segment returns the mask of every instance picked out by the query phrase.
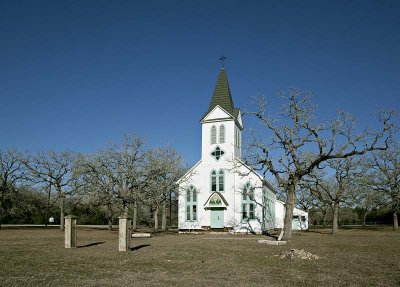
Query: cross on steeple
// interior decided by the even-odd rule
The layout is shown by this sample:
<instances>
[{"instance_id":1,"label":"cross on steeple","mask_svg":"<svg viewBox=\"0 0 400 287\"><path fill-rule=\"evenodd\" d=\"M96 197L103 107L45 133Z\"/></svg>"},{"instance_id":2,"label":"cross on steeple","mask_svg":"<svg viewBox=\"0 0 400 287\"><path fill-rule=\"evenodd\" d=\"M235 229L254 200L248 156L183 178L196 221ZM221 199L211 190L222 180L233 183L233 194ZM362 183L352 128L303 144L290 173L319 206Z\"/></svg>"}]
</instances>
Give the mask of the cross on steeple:
<instances>
[{"instance_id":1,"label":"cross on steeple","mask_svg":"<svg viewBox=\"0 0 400 287\"><path fill-rule=\"evenodd\" d=\"M224 68L224 62L227 58L227 56L226 58L223 54L219 59L221 62L222 68Z\"/></svg>"}]
</instances>

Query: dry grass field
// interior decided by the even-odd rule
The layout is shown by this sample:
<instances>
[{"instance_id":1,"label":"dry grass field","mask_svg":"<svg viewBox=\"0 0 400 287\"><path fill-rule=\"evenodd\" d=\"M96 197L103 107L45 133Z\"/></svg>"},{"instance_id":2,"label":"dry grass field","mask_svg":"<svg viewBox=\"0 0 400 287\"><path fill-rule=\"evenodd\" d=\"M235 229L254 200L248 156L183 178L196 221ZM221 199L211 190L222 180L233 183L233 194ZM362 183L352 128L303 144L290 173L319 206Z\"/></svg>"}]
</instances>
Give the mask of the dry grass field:
<instances>
[{"instance_id":1,"label":"dry grass field","mask_svg":"<svg viewBox=\"0 0 400 287\"><path fill-rule=\"evenodd\" d=\"M153 238L132 239L130 252L118 252L116 231L85 229L80 228L78 232L78 249L64 249L64 233L55 229L5 229L0 231L0 286L230 286L396 286L400 286L400 233L386 229L364 230L359 229L343 230L336 236L329 235L327 230L295 233L293 240L287 245L279 246L260 244L256 241L265 237L249 235L211 234L193 235L164 233L159 233ZM284 259L274 256L294 248L302 249L322 257L318 260Z\"/></svg>"}]
</instances>

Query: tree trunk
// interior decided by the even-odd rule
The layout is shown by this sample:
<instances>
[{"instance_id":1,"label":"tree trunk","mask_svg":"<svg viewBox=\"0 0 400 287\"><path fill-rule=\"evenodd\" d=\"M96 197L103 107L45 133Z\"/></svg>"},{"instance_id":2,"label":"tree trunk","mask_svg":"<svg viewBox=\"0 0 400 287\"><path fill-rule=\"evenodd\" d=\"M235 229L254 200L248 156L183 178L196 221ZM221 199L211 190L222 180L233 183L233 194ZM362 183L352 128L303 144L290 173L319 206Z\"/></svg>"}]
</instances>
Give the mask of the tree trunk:
<instances>
[{"instance_id":1,"label":"tree trunk","mask_svg":"<svg viewBox=\"0 0 400 287\"><path fill-rule=\"evenodd\" d=\"M167 212L166 207L166 201L164 200L162 204L162 226L161 228L164 232L166 229L167 217L166 210Z\"/></svg>"},{"instance_id":2,"label":"tree trunk","mask_svg":"<svg viewBox=\"0 0 400 287\"><path fill-rule=\"evenodd\" d=\"M64 211L64 196L60 191L59 195L60 193L60 230L64 231L64 214L65 216Z\"/></svg>"},{"instance_id":3,"label":"tree trunk","mask_svg":"<svg viewBox=\"0 0 400 287\"><path fill-rule=\"evenodd\" d=\"M3 208L2 205L3 207L2 202L2 197L0 200L0 231L2 228L2 220Z\"/></svg>"},{"instance_id":4,"label":"tree trunk","mask_svg":"<svg viewBox=\"0 0 400 287\"><path fill-rule=\"evenodd\" d=\"M111 204L107 204L107 212L108 226L108 230L112 230L113 228L113 219L112 206Z\"/></svg>"},{"instance_id":5,"label":"tree trunk","mask_svg":"<svg viewBox=\"0 0 400 287\"><path fill-rule=\"evenodd\" d=\"M325 229L326 225L326 218L327 214L326 210L322 212L323 226Z\"/></svg>"},{"instance_id":6,"label":"tree trunk","mask_svg":"<svg viewBox=\"0 0 400 287\"><path fill-rule=\"evenodd\" d=\"M393 229L394 231L398 230L398 220L397 211L394 211L393 214Z\"/></svg>"},{"instance_id":7,"label":"tree trunk","mask_svg":"<svg viewBox=\"0 0 400 287\"><path fill-rule=\"evenodd\" d=\"M338 232L338 228L339 210L339 202L334 202L333 214L332 231L332 235L336 234Z\"/></svg>"},{"instance_id":8,"label":"tree trunk","mask_svg":"<svg viewBox=\"0 0 400 287\"><path fill-rule=\"evenodd\" d=\"M136 199L133 204L133 208L132 225L132 230L136 230L137 228L137 211L138 207Z\"/></svg>"},{"instance_id":9,"label":"tree trunk","mask_svg":"<svg viewBox=\"0 0 400 287\"><path fill-rule=\"evenodd\" d=\"M46 208L45 223L45 227L47 227L49 220L49 211L51 196L51 183L49 183L48 198Z\"/></svg>"},{"instance_id":10,"label":"tree trunk","mask_svg":"<svg viewBox=\"0 0 400 287\"><path fill-rule=\"evenodd\" d=\"M2 229L2 225L3 211L4 211L3 208L4 191L4 189L1 185L0 189L1 187L0 191L1 189L0 200L0 230Z\"/></svg>"},{"instance_id":11,"label":"tree trunk","mask_svg":"<svg viewBox=\"0 0 400 287\"><path fill-rule=\"evenodd\" d=\"M365 228L366 224L366 218L368 213L366 210L363 217L363 225Z\"/></svg>"},{"instance_id":12,"label":"tree trunk","mask_svg":"<svg viewBox=\"0 0 400 287\"><path fill-rule=\"evenodd\" d=\"M284 230L284 234L282 238L283 241L288 241L291 239L292 235L292 230L293 212L295 200L295 189L296 185L297 184L293 183L292 184L288 186L287 195L286 208L285 212L284 227L283 232Z\"/></svg>"},{"instance_id":13,"label":"tree trunk","mask_svg":"<svg viewBox=\"0 0 400 287\"><path fill-rule=\"evenodd\" d=\"M156 209L154 211L154 230L158 230L158 215L159 209L157 206Z\"/></svg>"},{"instance_id":14,"label":"tree trunk","mask_svg":"<svg viewBox=\"0 0 400 287\"><path fill-rule=\"evenodd\" d=\"M172 193L170 190L169 195L169 227L171 230L172 226Z\"/></svg>"}]
</instances>

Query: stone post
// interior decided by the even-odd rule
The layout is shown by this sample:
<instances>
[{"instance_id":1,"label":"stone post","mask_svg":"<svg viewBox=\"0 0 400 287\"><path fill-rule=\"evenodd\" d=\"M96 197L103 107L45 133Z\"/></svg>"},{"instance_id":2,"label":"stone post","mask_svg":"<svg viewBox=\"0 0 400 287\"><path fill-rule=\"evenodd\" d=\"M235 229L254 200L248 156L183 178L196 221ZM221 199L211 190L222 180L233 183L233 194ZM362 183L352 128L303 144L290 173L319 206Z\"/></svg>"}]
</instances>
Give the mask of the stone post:
<instances>
[{"instance_id":1,"label":"stone post","mask_svg":"<svg viewBox=\"0 0 400 287\"><path fill-rule=\"evenodd\" d=\"M123 215L119 217L119 251L128 251L130 248L131 228L131 219L128 215Z\"/></svg>"},{"instance_id":2,"label":"stone post","mask_svg":"<svg viewBox=\"0 0 400 287\"><path fill-rule=\"evenodd\" d=\"M77 217L73 215L69 215L64 217L65 221L65 248L76 248L77 242L77 234L76 225Z\"/></svg>"}]
</instances>

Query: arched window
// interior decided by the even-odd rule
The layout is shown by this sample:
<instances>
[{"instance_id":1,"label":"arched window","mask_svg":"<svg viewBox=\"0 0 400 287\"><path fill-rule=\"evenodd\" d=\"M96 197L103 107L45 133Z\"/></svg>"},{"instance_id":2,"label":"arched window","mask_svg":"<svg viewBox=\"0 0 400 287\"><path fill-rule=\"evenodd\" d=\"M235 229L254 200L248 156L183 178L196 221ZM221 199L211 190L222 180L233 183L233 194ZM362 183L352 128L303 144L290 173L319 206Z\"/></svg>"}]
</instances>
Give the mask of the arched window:
<instances>
[{"instance_id":1,"label":"arched window","mask_svg":"<svg viewBox=\"0 0 400 287\"><path fill-rule=\"evenodd\" d=\"M235 145L238 147L240 147L241 144L240 139L240 130L237 128L235 128Z\"/></svg>"},{"instance_id":2,"label":"arched window","mask_svg":"<svg viewBox=\"0 0 400 287\"><path fill-rule=\"evenodd\" d=\"M216 126L212 126L211 128L210 139L211 144L216 144L217 142L217 131Z\"/></svg>"},{"instance_id":3,"label":"arched window","mask_svg":"<svg viewBox=\"0 0 400 287\"><path fill-rule=\"evenodd\" d=\"M236 127L235 130L235 146L238 146L238 131Z\"/></svg>"},{"instance_id":4,"label":"arched window","mask_svg":"<svg viewBox=\"0 0 400 287\"><path fill-rule=\"evenodd\" d=\"M224 190L224 172L221 168L219 171L218 178L218 190L219 192L223 192Z\"/></svg>"},{"instance_id":5,"label":"arched window","mask_svg":"<svg viewBox=\"0 0 400 287\"><path fill-rule=\"evenodd\" d=\"M217 191L217 175L215 170L214 169L211 173L211 192L213 192Z\"/></svg>"},{"instance_id":6,"label":"arched window","mask_svg":"<svg viewBox=\"0 0 400 287\"><path fill-rule=\"evenodd\" d=\"M211 173L211 192L216 192L216 191L220 192L224 192L224 172L221 168L218 173L214 170Z\"/></svg>"},{"instance_id":7,"label":"arched window","mask_svg":"<svg viewBox=\"0 0 400 287\"><path fill-rule=\"evenodd\" d=\"M225 143L225 129L224 125L221 125L219 128L219 143Z\"/></svg>"},{"instance_id":8,"label":"arched window","mask_svg":"<svg viewBox=\"0 0 400 287\"><path fill-rule=\"evenodd\" d=\"M245 220L253 219L255 218L255 214L254 193L254 189L249 182L247 182L244 187L242 193L242 219Z\"/></svg>"},{"instance_id":9,"label":"arched window","mask_svg":"<svg viewBox=\"0 0 400 287\"><path fill-rule=\"evenodd\" d=\"M186 193L186 221L197 221L197 192L194 186L192 185L190 185Z\"/></svg>"}]
</instances>

